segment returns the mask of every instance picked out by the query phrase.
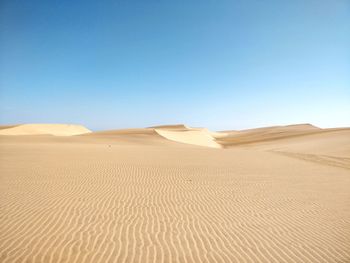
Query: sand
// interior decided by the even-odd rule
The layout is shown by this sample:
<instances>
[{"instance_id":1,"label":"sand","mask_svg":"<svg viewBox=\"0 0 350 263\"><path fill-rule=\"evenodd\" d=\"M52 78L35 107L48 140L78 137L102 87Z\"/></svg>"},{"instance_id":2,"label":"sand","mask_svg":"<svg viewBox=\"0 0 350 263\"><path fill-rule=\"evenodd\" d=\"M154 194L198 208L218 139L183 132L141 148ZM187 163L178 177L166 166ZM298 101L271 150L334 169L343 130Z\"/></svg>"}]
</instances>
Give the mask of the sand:
<instances>
[{"instance_id":1,"label":"sand","mask_svg":"<svg viewBox=\"0 0 350 263\"><path fill-rule=\"evenodd\" d=\"M92 132L85 127L80 125L60 124L22 124L24 125L4 126L0 129L0 135L43 135L43 134L59 136L70 136L88 133Z\"/></svg>"},{"instance_id":2,"label":"sand","mask_svg":"<svg viewBox=\"0 0 350 263\"><path fill-rule=\"evenodd\" d=\"M350 262L350 129L321 129L308 125L296 125L241 131L211 132L205 129L182 126L168 126L95 132L74 136L56 136L63 133L51 129L50 135L43 134L16 136L0 135L0 262L215 262Z\"/></svg>"},{"instance_id":3,"label":"sand","mask_svg":"<svg viewBox=\"0 0 350 263\"><path fill-rule=\"evenodd\" d=\"M156 128L155 131L160 135L165 138L176 142L202 146L206 147L219 148L223 148L220 144L215 141L215 138L211 132L206 129L200 128L199 129L189 128L181 130L174 130L166 128Z\"/></svg>"}]
</instances>

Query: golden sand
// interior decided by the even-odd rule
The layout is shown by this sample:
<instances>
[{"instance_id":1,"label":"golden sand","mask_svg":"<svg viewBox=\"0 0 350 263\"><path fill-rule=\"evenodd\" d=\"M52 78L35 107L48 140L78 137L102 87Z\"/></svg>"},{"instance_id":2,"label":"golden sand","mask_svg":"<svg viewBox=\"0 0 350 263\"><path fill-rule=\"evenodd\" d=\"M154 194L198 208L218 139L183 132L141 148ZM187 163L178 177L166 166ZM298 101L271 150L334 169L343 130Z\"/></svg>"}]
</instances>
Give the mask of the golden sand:
<instances>
[{"instance_id":1,"label":"golden sand","mask_svg":"<svg viewBox=\"0 0 350 263\"><path fill-rule=\"evenodd\" d=\"M16 136L0 136L0 262L93 262L181 262L350 262L350 129L321 129L308 125L295 125L251 130L213 133L205 129L169 126L88 133L76 136L62 136L43 135L42 126L37 133L30 129L32 135ZM66 135L70 132L90 132L81 126L67 129L61 127L57 130L51 126L49 135ZM6 133L19 126L0 129Z\"/></svg>"}]
</instances>

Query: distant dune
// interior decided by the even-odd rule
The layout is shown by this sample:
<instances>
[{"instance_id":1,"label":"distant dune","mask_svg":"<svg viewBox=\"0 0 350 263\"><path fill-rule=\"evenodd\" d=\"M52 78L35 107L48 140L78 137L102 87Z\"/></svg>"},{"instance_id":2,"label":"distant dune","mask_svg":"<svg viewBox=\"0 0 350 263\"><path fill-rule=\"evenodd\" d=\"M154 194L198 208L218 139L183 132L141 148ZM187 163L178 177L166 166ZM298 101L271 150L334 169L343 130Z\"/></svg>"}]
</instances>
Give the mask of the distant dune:
<instances>
[{"instance_id":1,"label":"distant dune","mask_svg":"<svg viewBox=\"0 0 350 263\"><path fill-rule=\"evenodd\" d=\"M171 141L179 143L208 147L217 148L221 148L220 144L216 143L216 139L215 136L221 137L224 134L220 133L211 132L204 128L191 128L184 125L180 124L178 125L169 125L157 126L146 128L141 128L127 129L117 130L101 131L88 134L86 136L97 138L101 138L112 137L116 139L119 143L127 141L129 142L134 141L138 143L164 143Z\"/></svg>"},{"instance_id":2,"label":"distant dune","mask_svg":"<svg viewBox=\"0 0 350 263\"><path fill-rule=\"evenodd\" d=\"M0 130L12 128L17 126L19 125L0 125Z\"/></svg>"},{"instance_id":3,"label":"distant dune","mask_svg":"<svg viewBox=\"0 0 350 263\"><path fill-rule=\"evenodd\" d=\"M270 127L238 131L213 132L203 128L194 128L184 125L165 125L146 128L139 128L93 132L79 125L28 124L0 127L0 263L25 262L126 263L130 262L145 263L172 262L195 263L199 262L212 263L238 262L253 263L287 262L310 263L350 262L350 128L321 129L308 124ZM3 134L22 135L18 136L7 136Z\"/></svg>"},{"instance_id":4,"label":"distant dune","mask_svg":"<svg viewBox=\"0 0 350 263\"><path fill-rule=\"evenodd\" d=\"M156 132L165 138L166 138L173 141L190 144L208 147L217 148L221 148L221 145L216 142L215 139L212 134L205 129L194 129L178 130L156 129L155 130Z\"/></svg>"},{"instance_id":5,"label":"distant dune","mask_svg":"<svg viewBox=\"0 0 350 263\"><path fill-rule=\"evenodd\" d=\"M47 134L45 135L65 136L69 136L90 133L91 131L84 127L80 125L62 124L22 124L24 125L4 126L5 128L0 129L0 135L40 135Z\"/></svg>"},{"instance_id":6,"label":"distant dune","mask_svg":"<svg viewBox=\"0 0 350 263\"><path fill-rule=\"evenodd\" d=\"M293 138L320 134L339 131L345 133L349 132L350 128L342 128L322 129L310 124L298 124L294 125L266 127L244 130L214 132L204 128L195 128L187 126L183 124L167 125L154 126L146 128L137 128L92 132L88 129L80 125L58 124L25 124L21 125L4 125L0 126L0 135L49 135L62 136L83 135L98 139L109 139L114 138L116 142L120 143L127 142L144 143L148 144L153 143L167 144L166 141L171 141L186 144L214 148L228 148L240 145L257 145L271 141L273 145L281 140L285 141Z\"/></svg>"},{"instance_id":7,"label":"distant dune","mask_svg":"<svg viewBox=\"0 0 350 263\"><path fill-rule=\"evenodd\" d=\"M79 139L84 139L84 141L90 141L88 142L94 141L97 143L104 141L111 143L114 145L160 145L166 146L168 145L175 144L175 142L170 141L157 133L154 129L148 128L136 128L132 129L111 130L94 132L86 134L81 135Z\"/></svg>"},{"instance_id":8,"label":"distant dune","mask_svg":"<svg viewBox=\"0 0 350 263\"><path fill-rule=\"evenodd\" d=\"M158 129L175 130L186 130L190 129L189 127L183 124L176 124L172 125L167 125L153 126L148 128L154 129Z\"/></svg>"},{"instance_id":9,"label":"distant dune","mask_svg":"<svg viewBox=\"0 0 350 263\"><path fill-rule=\"evenodd\" d=\"M217 142L225 146L229 146L241 144L257 143L262 141L275 140L287 138L295 136L300 136L322 132L323 130L319 128L309 124L299 124L297 125L277 126L252 129L246 130L236 131L231 133L226 131L227 136L222 138Z\"/></svg>"}]
</instances>

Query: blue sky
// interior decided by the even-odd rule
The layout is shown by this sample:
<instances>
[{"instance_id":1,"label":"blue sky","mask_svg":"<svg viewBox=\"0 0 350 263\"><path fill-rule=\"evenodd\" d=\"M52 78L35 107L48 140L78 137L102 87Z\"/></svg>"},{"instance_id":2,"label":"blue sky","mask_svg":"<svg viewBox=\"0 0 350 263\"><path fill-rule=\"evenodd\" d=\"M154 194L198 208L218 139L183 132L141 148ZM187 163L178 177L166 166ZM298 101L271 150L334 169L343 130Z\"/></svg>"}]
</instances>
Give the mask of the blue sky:
<instances>
[{"instance_id":1,"label":"blue sky","mask_svg":"<svg viewBox=\"0 0 350 263\"><path fill-rule=\"evenodd\" d=\"M239 129L280 124L311 123L323 127L350 126L350 0L303 0L287 1L229 0L213 1L205 0L167 1L163 0L97 1L84 1L2 0L0 6L0 123L79 123L96 130L113 128L140 127L169 123L184 123L194 126L204 126L215 130L228 129Z\"/></svg>"}]
</instances>

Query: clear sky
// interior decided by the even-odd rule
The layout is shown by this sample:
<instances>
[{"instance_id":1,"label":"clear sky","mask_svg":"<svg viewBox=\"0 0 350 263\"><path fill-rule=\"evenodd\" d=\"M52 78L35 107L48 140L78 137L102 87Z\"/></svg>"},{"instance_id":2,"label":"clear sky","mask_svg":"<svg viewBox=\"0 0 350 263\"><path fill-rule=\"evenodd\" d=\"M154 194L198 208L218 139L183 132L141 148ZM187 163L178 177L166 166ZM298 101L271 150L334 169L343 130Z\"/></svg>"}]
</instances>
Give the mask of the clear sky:
<instances>
[{"instance_id":1,"label":"clear sky","mask_svg":"<svg viewBox=\"0 0 350 263\"><path fill-rule=\"evenodd\" d=\"M291 1L271 0L215 0L124 0L102 1L40 0L1 0L0 8L0 123L79 123L96 130L101 129L150 126L158 124L185 123L191 126L204 126L214 130L247 128L280 124L311 123L323 127L350 126L350 0L295 0Z\"/></svg>"}]
</instances>

